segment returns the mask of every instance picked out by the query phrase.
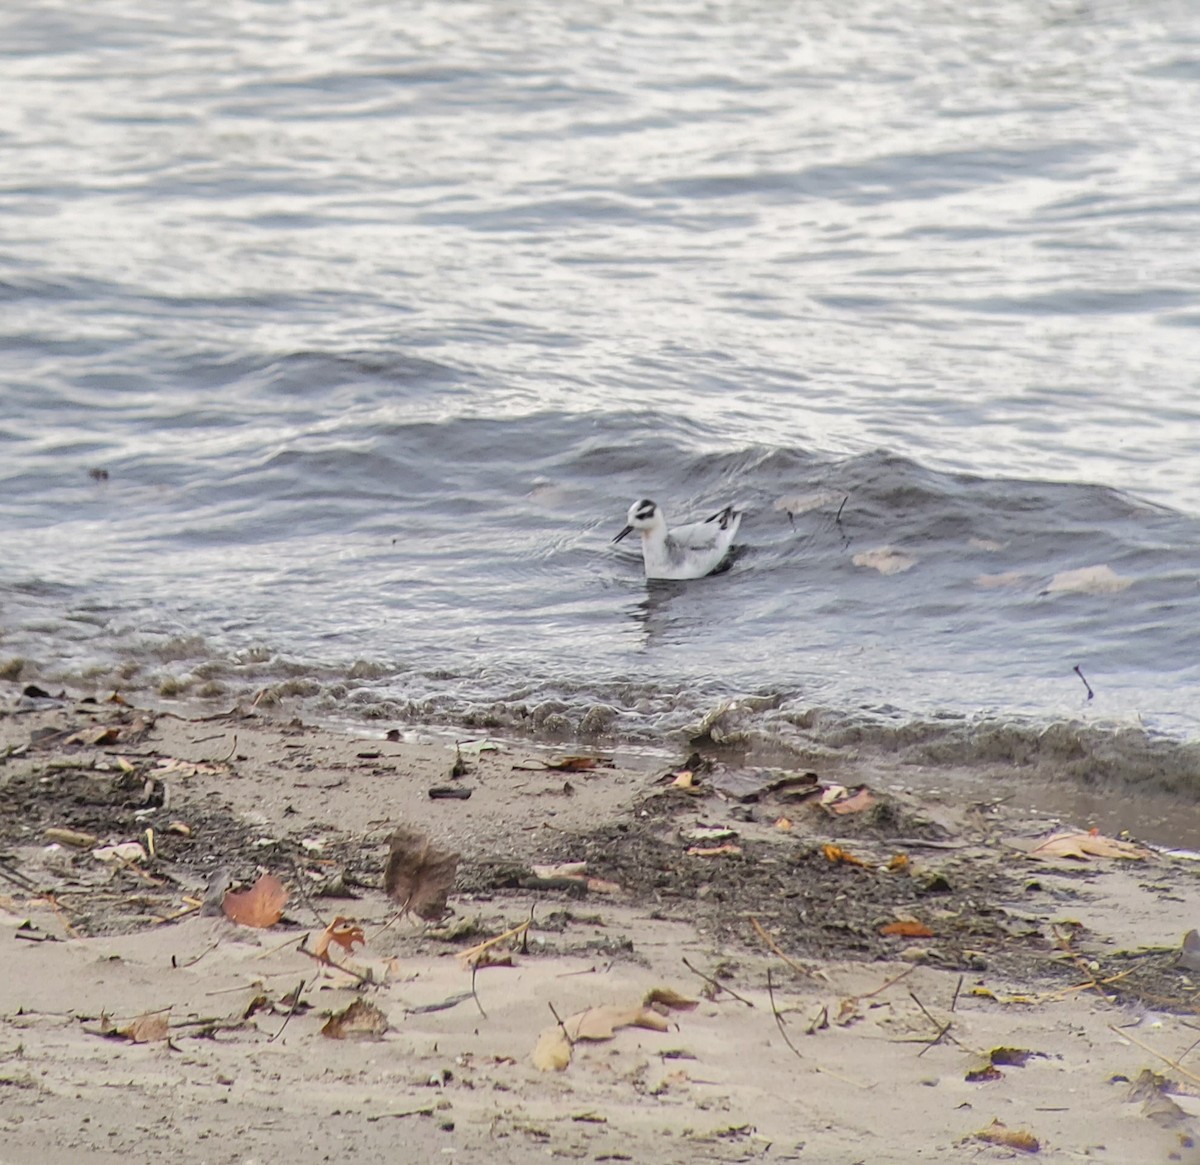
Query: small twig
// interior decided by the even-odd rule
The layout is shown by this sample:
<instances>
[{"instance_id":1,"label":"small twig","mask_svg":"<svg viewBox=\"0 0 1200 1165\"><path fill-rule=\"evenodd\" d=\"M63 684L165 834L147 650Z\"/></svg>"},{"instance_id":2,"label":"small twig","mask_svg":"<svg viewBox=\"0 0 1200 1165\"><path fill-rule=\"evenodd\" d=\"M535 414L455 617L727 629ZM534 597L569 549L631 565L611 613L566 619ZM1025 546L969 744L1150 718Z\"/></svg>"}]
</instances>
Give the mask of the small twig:
<instances>
[{"instance_id":1,"label":"small twig","mask_svg":"<svg viewBox=\"0 0 1200 1165\"><path fill-rule=\"evenodd\" d=\"M942 1025L934 1018L915 994L910 989L909 994L925 1016L937 1030L935 1037L926 1043L925 1047L918 1053L918 1057L922 1056L931 1048L940 1043L950 1030L953 1024L952 1020Z\"/></svg>"},{"instance_id":2,"label":"small twig","mask_svg":"<svg viewBox=\"0 0 1200 1165\"><path fill-rule=\"evenodd\" d=\"M756 917L751 916L750 921L754 929L759 936L775 954L794 970L807 976L812 976L812 971L800 965L784 953L773 938L762 926Z\"/></svg>"},{"instance_id":3,"label":"small twig","mask_svg":"<svg viewBox=\"0 0 1200 1165\"><path fill-rule=\"evenodd\" d=\"M1073 669L1083 683L1087 692L1087 700L1092 700L1095 694L1087 680L1084 676L1079 665L1075 665Z\"/></svg>"},{"instance_id":4,"label":"small twig","mask_svg":"<svg viewBox=\"0 0 1200 1165\"><path fill-rule=\"evenodd\" d=\"M771 970L768 966L767 973L767 986L771 1009L778 1029L785 1043L797 1058L805 1059L792 1042L786 1031L784 1020L775 1003Z\"/></svg>"},{"instance_id":5,"label":"small twig","mask_svg":"<svg viewBox=\"0 0 1200 1165\"><path fill-rule=\"evenodd\" d=\"M951 1013L955 1012L957 1003L964 980L965 976L960 974L954 992L950 1008Z\"/></svg>"},{"instance_id":6,"label":"small twig","mask_svg":"<svg viewBox=\"0 0 1200 1165\"><path fill-rule=\"evenodd\" d=\"M406 1013L411 1015L422 1014L430 1014L454 1008L459 1004L472 997L471 991L457 994L436 1002L405 1009Z\"/></svg>"},{"instance_id":7,"label":"small twig","mask_svg":"<svg viewBox=\"0 0 1200 1165\"><path fill-rule=\"evenodd\" d=\"M472 963L471 986L471 993L482 1017L487 1021L488 1017L478 996L476 988L476 978L479 967L478 960Z\"/></svg>"},{"instance_id":8,"label":"small twig","mask_svg":"<svg viewBox=\"0 0 1200 1165\"><path fill-rule=\"evenodd\" d=\"M859 1001L872 998L898 983L912 973L917 968L913 965L887 981L873 991L853 997Z\"/></svg>"},{"instance_id":9,"label":"small twig","mask_svg":"<svg viewBox=\"0 0 1200 1165\"><path fill-rule=\"evenodd\" d=\"M1198 1039L1186 1048L1177 1058L1181 1062L1185 1056L1189 1054L1197 1045L1200 1045L1200 1039ZM1192 1025L1184 1025L1188 1027Z\"/></svg>"},{"instance_id":10,"label":"small twig","mask_svg":"<svg viewBox=\"0 0 1200 1165\"><path fill-rule=\"evenodd\" d=\"M1071 993L1079 991L1091 990L1118 982L1132 974L1138 968L1130 968L1124 971L1099 980L1092 978L1085 982L1072 985L1042 997L1047 1001L1060 1001L1064 999ZM1108 1002L1108 997L1101 994Z\"/></svg>"},{"instance_id":11,"label":"small twig","mask_svg":"<svg viewBox=\"0 0 1200 1165\"><path fill-rule=\"evenodd\" d=\"M805 1059L792 1042L787 1034L783 1017L775 1003L771 970L767 968L767 986L771 1009L780 1033L786 1045L798 1059ZM809 1061L805 1060L814 1070L864 1090L870 1090L875 1085L860 1082L817 1064L813 1064Z\"/></svg>"},{"instance_id":12,"label":"small twig","mask_svg":"<svg viewBox=\"0 0 1200 1165\"><path fill-rule=\"evenodd\" d=\"M300 1003L302 994L305 988L305 980L302 978L296 989L292 1004L279 1030L273 1035L268 1038L267 1043L273 1042L280 1036L292 1018Z\"/></svg>"},{"instance_id":13,"label":"small twig","mask_svg":"<svg viewBox=\"0 0 1200 1165\"><path fill-rule=\"evenodd\" d=\"M294 974L294 970L290 969L265 973L258 979L248 984L241 984L225 988L208 991L204 993L205 997L210 997L228 994L234 994L251 990L255 990L263 986L262 980Z\"/></svg>"},{"instance_id":14,"label":"small twig","mask_svg":"<svg viewBox=\"0 0 1200 1165\"><path fill-rule=\"evenodd\" d=\"M371 976L362 974L349 967L336 962L327 955L319 955L312 951L308 950L305 944L308 936L306 932L297 948L298 952L304 954L325 967L342 972L354 978L363 985L380 986Z\"/></svg>"},{"instance_id":15,"label":"small twig","mask_svg":"<svg viewBox=\"0 0 1200 1165\"><path fill-rule=\"evenodd\" d=\"M305 905L316 918L322 929L327 928L329 924L319 910L314 906L305 886L305 879L295 859L290 855L285 855L293 873L293 886L298 892Z\"/></svg>"},{"instance_id":16,"label":"small twig","mask_svg":"<svg viewBox=\"0 0 1200 1165\"><path fill-rule=\"evenodd\" d=\"M501 934L458 953L457 958L465 960L476 960L484 953L504 941L524 935L528 930L532 922L532 918Z\"/></svg>"},{"instance_id":17,"label":"small twig","mask_svg":"<svg viewBox=\"0 0 1200 1165\"><path fill-rule=\"evenodd\" d=\"M572 1037L567 1029L563 1020L559 1015L552 1002L547 1001L548 1006L570 1047L574 1047L575 1041Z\"/></svg>"},{"instance_id":18,"label":"small twig","mask_svg":"<svg viewBox=\"0 0 1200 1165\"><path fill-rule=\"evenodd\" d=\"M298 936L293 936L281 942L250 956L254 960L259 960L264 959L288 947L296 944L305 942L308 936L308 932L306 931Z\"/></svg>"},{"instance_id":19,"label":"small twig","mask_svg":"<svg viewBox=\"0 0 1200 1165\"><path fill-rule=\"evenodd\" d=\"M698 970L685 957L681 960L687 968L718 991L727 993L744 1004L753 1009L755 1004L710 976Z\"/></svg>"},{"instance_id":20,"label":"small twig","mask_svg":"<svg viewBox=\"0 0 1200 1165\"><path fill-rule=\"evenodd\" d=\"M433 1107L426 1107L404 1111L383 1113L366 1116L367 1123L372 1123L380 1121L384 1119L403 1119L414 1116L431 1116L435 1113Z\"/></svg>"},{"instance_id":21,"label":"small twig","mask_svg":"<svg viewBox=\"0 0 1200 1165\"><path fill-rule=\"evenodd\" d=\"M217 757L211 758L210 763L224 764L231 760L236 753L238 742L238 737L236 733L233 736L232 744L228 753L223 757Z\"/></svg>"},{"instance_id":22,"label":"small twig","mask_svg":"<svg viewBox=\"0 0 1200 1165\"><path fill-rule=\"evenodd\" d=\"M173 954L171 958L171 965L173 969L185 969L195 965L208 954L217 948L221 944L219 939L195 956L185 962L178 962Z\"/></svg>"},{"instance_id":23,"label":"small twig","mask_svg":"<svg viewBox=\"0 0 1200 1165\"><path fill-rule=\"evenodd\" d=\"M186 906L175 912L169 915L160 917L155 920L155 925L161 925L177 921L182 918L199 910L204 904L200 901L194 900Z\"/></svg>"},{"instance_id":24,"label":"small twig","mask_svg":"<svg viewBox=\"0 0 1200 1165\"><path fill-rule=\"evenodd\" d=\"M835 516L835 524L841 526L841 519L843 511L849 499L849 495L847 494L840 504Z\"/></svg>"},{"instance_id":25,"label":"small twig","mask_svg":"<svg viewBox=\"0 0 1200 1165\"><path fill-rule=\"evenodd\" d=\"M1154 1056L1170 1066L1191 1082L1200 1085L1200 1076L1191 1073L1187 1070L1177 1061L1157 1051L1136 1037L1113 1025L1108 1025L1110 1030L1133 1043L1146 1052Z\"/></svg>"},{"instance_id":26,"label":"small twig","mask_svg":"<svg viewBox=\"0 0 1200 1165\"><path fill-rule=\"evenodd\" d=\"M37 894L37 883L25 875L15 870L0 862L0 877L6 878L19 888L28 892Z\"/></svg>"},{"instance_id":27,"label":"small twig","mask_svg":"<svg viewBox=\"0 0 1200 1165\"><path fill-rule=\"evenodd\" d=\"M370 937L370 942L373 943L399 920L404 917L405 911L401 910L396 912L375 932Z\"/></svg>"}]
</instances>

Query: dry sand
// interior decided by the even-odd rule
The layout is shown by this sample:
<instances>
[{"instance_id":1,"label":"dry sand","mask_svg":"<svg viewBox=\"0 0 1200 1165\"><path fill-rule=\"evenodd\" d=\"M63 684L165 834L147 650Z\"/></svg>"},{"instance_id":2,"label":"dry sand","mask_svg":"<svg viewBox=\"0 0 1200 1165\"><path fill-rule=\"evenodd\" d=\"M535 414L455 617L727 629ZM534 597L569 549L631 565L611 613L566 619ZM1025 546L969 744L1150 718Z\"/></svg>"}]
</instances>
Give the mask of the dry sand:
<instances>
[{"instance_id":1,"label":"dry sand","mask_svg":"<svg viewBox=\"0 0 1200 1165\"><path fill-rule=\"evenodd\" d=\"M117 704L21 699L13 686L0 736L0 946L0 1165L174 1160L181 1165L298 1161L522 1162L549 1158L646 1162L789 1160L827 1164L983 1161L1200 1162L1198 974L1176 965L1181 935L1199 922L1196 863L1180 859L1035 863L1007 843L1046 832L1047 822L970 793L978 785L937 774L955 796L895 793L885 765L835 774L843 785L871 784L878 803L844 818L782 792L750 803L713 791L721 773L700 775L700 793L674 788L656 773L618 768L571 774L541 769L548 753L516 745L466 756L468 774L451 780L452 744L344 734L257 715L202 719L185 708L155 715ZM463 855L444 928L400 920L379 886L390 834L399 824L420 829ZM667 1031L623 1028L610 1040L576 1044L565 1071L539 1071L531 1056L539 1033L580 1010L608 1003L637 1004L655 987L673 988L699 1005L666 1015ZM218 868L244 883L269 868L292 888L284 920L265 930L185 911ZM335 914L354 918L368 938L351 965L383 982L366 986L299 951ZM135 867L104 865L86 848L46 847L47 826L93 833L99 844L156 838L157 858ZM391 1026L377 1041L333 1040L320 1034L327 1017L360 997L376 1004ZM533 917L509 965L471 970L457 952ZM532 864L586 859L594 890L533 883ZM100 1033L168 1007L170 1039L137 1044ZM1037 1155L975 1138L995 1121L1037 1139ZM996 1048L1027 1049L1034 1056L969 1080ZM907 918L927 924L933 938L884 938L880 926ZM470 800L430 800L430 786L469 786ZM868 866L829 861L824 844L835 843ZM696 841L699 824L735 830L736 837ZM699 856L686 851L726 844L741 852ZM904 869L880 870L898 852L909 857ZM340 882L358 897L322 896ZM1133 1086L1147 1069L1167 1082ZM295 1012L284 997L303 982Z\"/></svg>"}]
</instances>

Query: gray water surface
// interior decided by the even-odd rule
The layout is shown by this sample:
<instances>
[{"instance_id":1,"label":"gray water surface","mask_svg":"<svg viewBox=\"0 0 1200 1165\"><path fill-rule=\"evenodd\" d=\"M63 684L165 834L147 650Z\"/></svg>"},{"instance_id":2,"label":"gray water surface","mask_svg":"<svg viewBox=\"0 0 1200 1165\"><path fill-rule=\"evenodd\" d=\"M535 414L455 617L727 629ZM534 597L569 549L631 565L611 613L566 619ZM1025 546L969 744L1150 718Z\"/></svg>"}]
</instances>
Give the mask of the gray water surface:
<instances>
[{"instance_id":1,"label":"gray water surface","mask_svg":"<svg viewBox=\"0 0 1200 1165\"><path fill-rule=\"evenodd\" d=\"M728 697L769 696L762 730L784 732L816 707L891 724L942 717L1035 723L1064 717L1200 736L1200 14L1192 3L798 4L396 3L64 4L16 2L0 12L0 607L0 655L31 660L20 674L220 693L284 680L321 709L504 726L611 707L610 730L633 735L681 725ZM748 510L728 573L687 586L646 586L636 559L608 545L631 500L648 494L685 521L736 499ZM1102 594L1055 589L1064 572L1106 566L1118 580ZM913 560L902 573L875 570L882 547ZM776 502L815 494L822 503L791 518Z\"/></svg>"}]
</instances>

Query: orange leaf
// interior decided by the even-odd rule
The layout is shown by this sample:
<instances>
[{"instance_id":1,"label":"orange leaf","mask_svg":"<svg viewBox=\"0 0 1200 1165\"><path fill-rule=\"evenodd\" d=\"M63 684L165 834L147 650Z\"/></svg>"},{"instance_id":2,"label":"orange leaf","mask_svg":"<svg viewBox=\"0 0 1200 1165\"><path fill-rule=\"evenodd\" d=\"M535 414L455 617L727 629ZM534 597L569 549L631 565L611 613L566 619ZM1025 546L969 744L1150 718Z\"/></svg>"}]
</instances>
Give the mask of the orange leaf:
<instances>
[{"instance_id":1,"label":"orange leaf","mask_svg":"<svg viewBox=\"0 0 1200 1165\"><path fill-rule=\"evenodd\" d=\"M222 904L223 913L234 922L242 925L260 928L272 927L279 920L288 897L287 889L277 877L265 872L249 890L242 892L226 892Z\"/></svg>"},{"instance_id":2,"label":"orange leaf","mask_svg":"<svg viewBox=\"0 0 1200 1165\"><path fill-rule=\"evenodd\" d=\"M834 863L842 863L865 867L866 863L838 846L828 843L822 846L822 851L827 860Z\"/></svg>"},{"instance_id":3,"label":"orange leaf","mask_svg":"<svg viewBox=\"0 0 1200 1165\"><path fill-rule=\"evenodd\" d=\"M908 938L928 938L933 937L933 933L925 924L912 920L902 920L884 925L880 930L880 935L891 936L896 936Z\"/></svg>"},{"instance_id":4,"label":"orange leaf","mask_svg":"<svg viewBox=\"0 0 1200 1165\"><path fill-rule=\"evenodd\" d=\"M731 844L725 844L717 847L709 847L693 846L686 851L689 856L711 857L725 855L738 855L742 852L739 846Z\"/></svg>"},{"instance_id":5,"label":"orange leaf","mask_svg":"<svg viewBox=\"0 0 1200 1165\"><path fill-rule=\"evenodd\" d=\"M361 927L354 924L342 916L337 916L317 938L310 949L317 958L327 960L330 943L335 943L349 953L353 952L354 944L365 945L365 936Z\"/></svg>"},{"instance_id":6,"label":"orange leaf","mask_svg":"<svg viewBox=\"0 0 1200 1165\"><path fill-rule=\"evenodd\" d=\"M911 863L908 855L904 853L896 853L887 863L886 869L890 871L905 871L909 869Z\"/></svg>"},{"instance_id":7,"label":"orange leaf","mask_svg":"<svg viewBox=\"0 0 1200 1165\"><path fill-rule=\"evenodd\" d=\"M789 831L793 829L793 822L785 816L781 816L775 821L774 826L777 829L783 831Z\"/></svg>"}]
</instances>

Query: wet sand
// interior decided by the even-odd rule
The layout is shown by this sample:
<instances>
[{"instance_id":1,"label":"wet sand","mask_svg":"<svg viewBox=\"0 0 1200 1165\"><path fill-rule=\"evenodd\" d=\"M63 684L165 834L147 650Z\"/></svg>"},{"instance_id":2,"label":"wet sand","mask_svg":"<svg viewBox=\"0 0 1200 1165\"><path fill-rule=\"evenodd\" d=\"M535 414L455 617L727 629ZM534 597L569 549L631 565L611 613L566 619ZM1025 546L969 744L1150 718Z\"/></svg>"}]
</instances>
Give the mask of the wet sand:
<instances>
[{"instance_id":1,"label":"wet sand","mask_svg":"<svg viewBox=\"0 0 1200 1165\"><path fill-rule=\"evenodd\" d=\"M567 772L544 766L580 749L464 745L459 776L452 742L372 727L352 736L245 707L214 717L207 709L22 698L10 684L0 729L0 1162L9 1165L172 1159L184 1164L305 1160L512 1162L546 1158L667 1162L785 1160L837 1163L1009 1160L1037 1140L1039 1161L1199 1161L1200 1059L1192 1060L1200 975L1176 964L1181 936L1200 921L1196 863L1182 858L1036 862L1021 852L1057 823L976 774L888 769L885 757L816 774L820 787L871 788L872 805L840 816L799 778L751 799L729 758ZM448 917L436 926L401 918L381 887L390 836L402 825L462 854ZM532 1059L539 1033L587 1007L636 1004L662 986L698 1003L661 1016L663 1031L623 1027L609 1040L576 1043L565 1071L540 1071ZM192 909L218 871L247 884L266 868L291 892L282 920L262 930ZM364 928L347 972L320 964L299 949L337 915ZM385 1013L390 1029L376 1041L333 1040L320 1034L326 1019L361 997ZM138 1043L100 1033L169 1007L169 1039ZM460 952L528 921L526 934L493 950L512 962L472 970ZM101 863L92 849L146 839L150 828L156 856L131 865ZM541 878L532 867L584 860L592 884ZM94 846L47 845L47 828L92 835ZM1033 1052L1021 1066L988 1062L997 1047ZM1147 1068L1169 1079L1176 1092L1133 1084ZM914 938L880 933L898 922L930 931ZM433 787L472 791L469 799L429 797ZM977 1139L987 1129L1016 1146Z\"/></svg>"}]
</instances>

